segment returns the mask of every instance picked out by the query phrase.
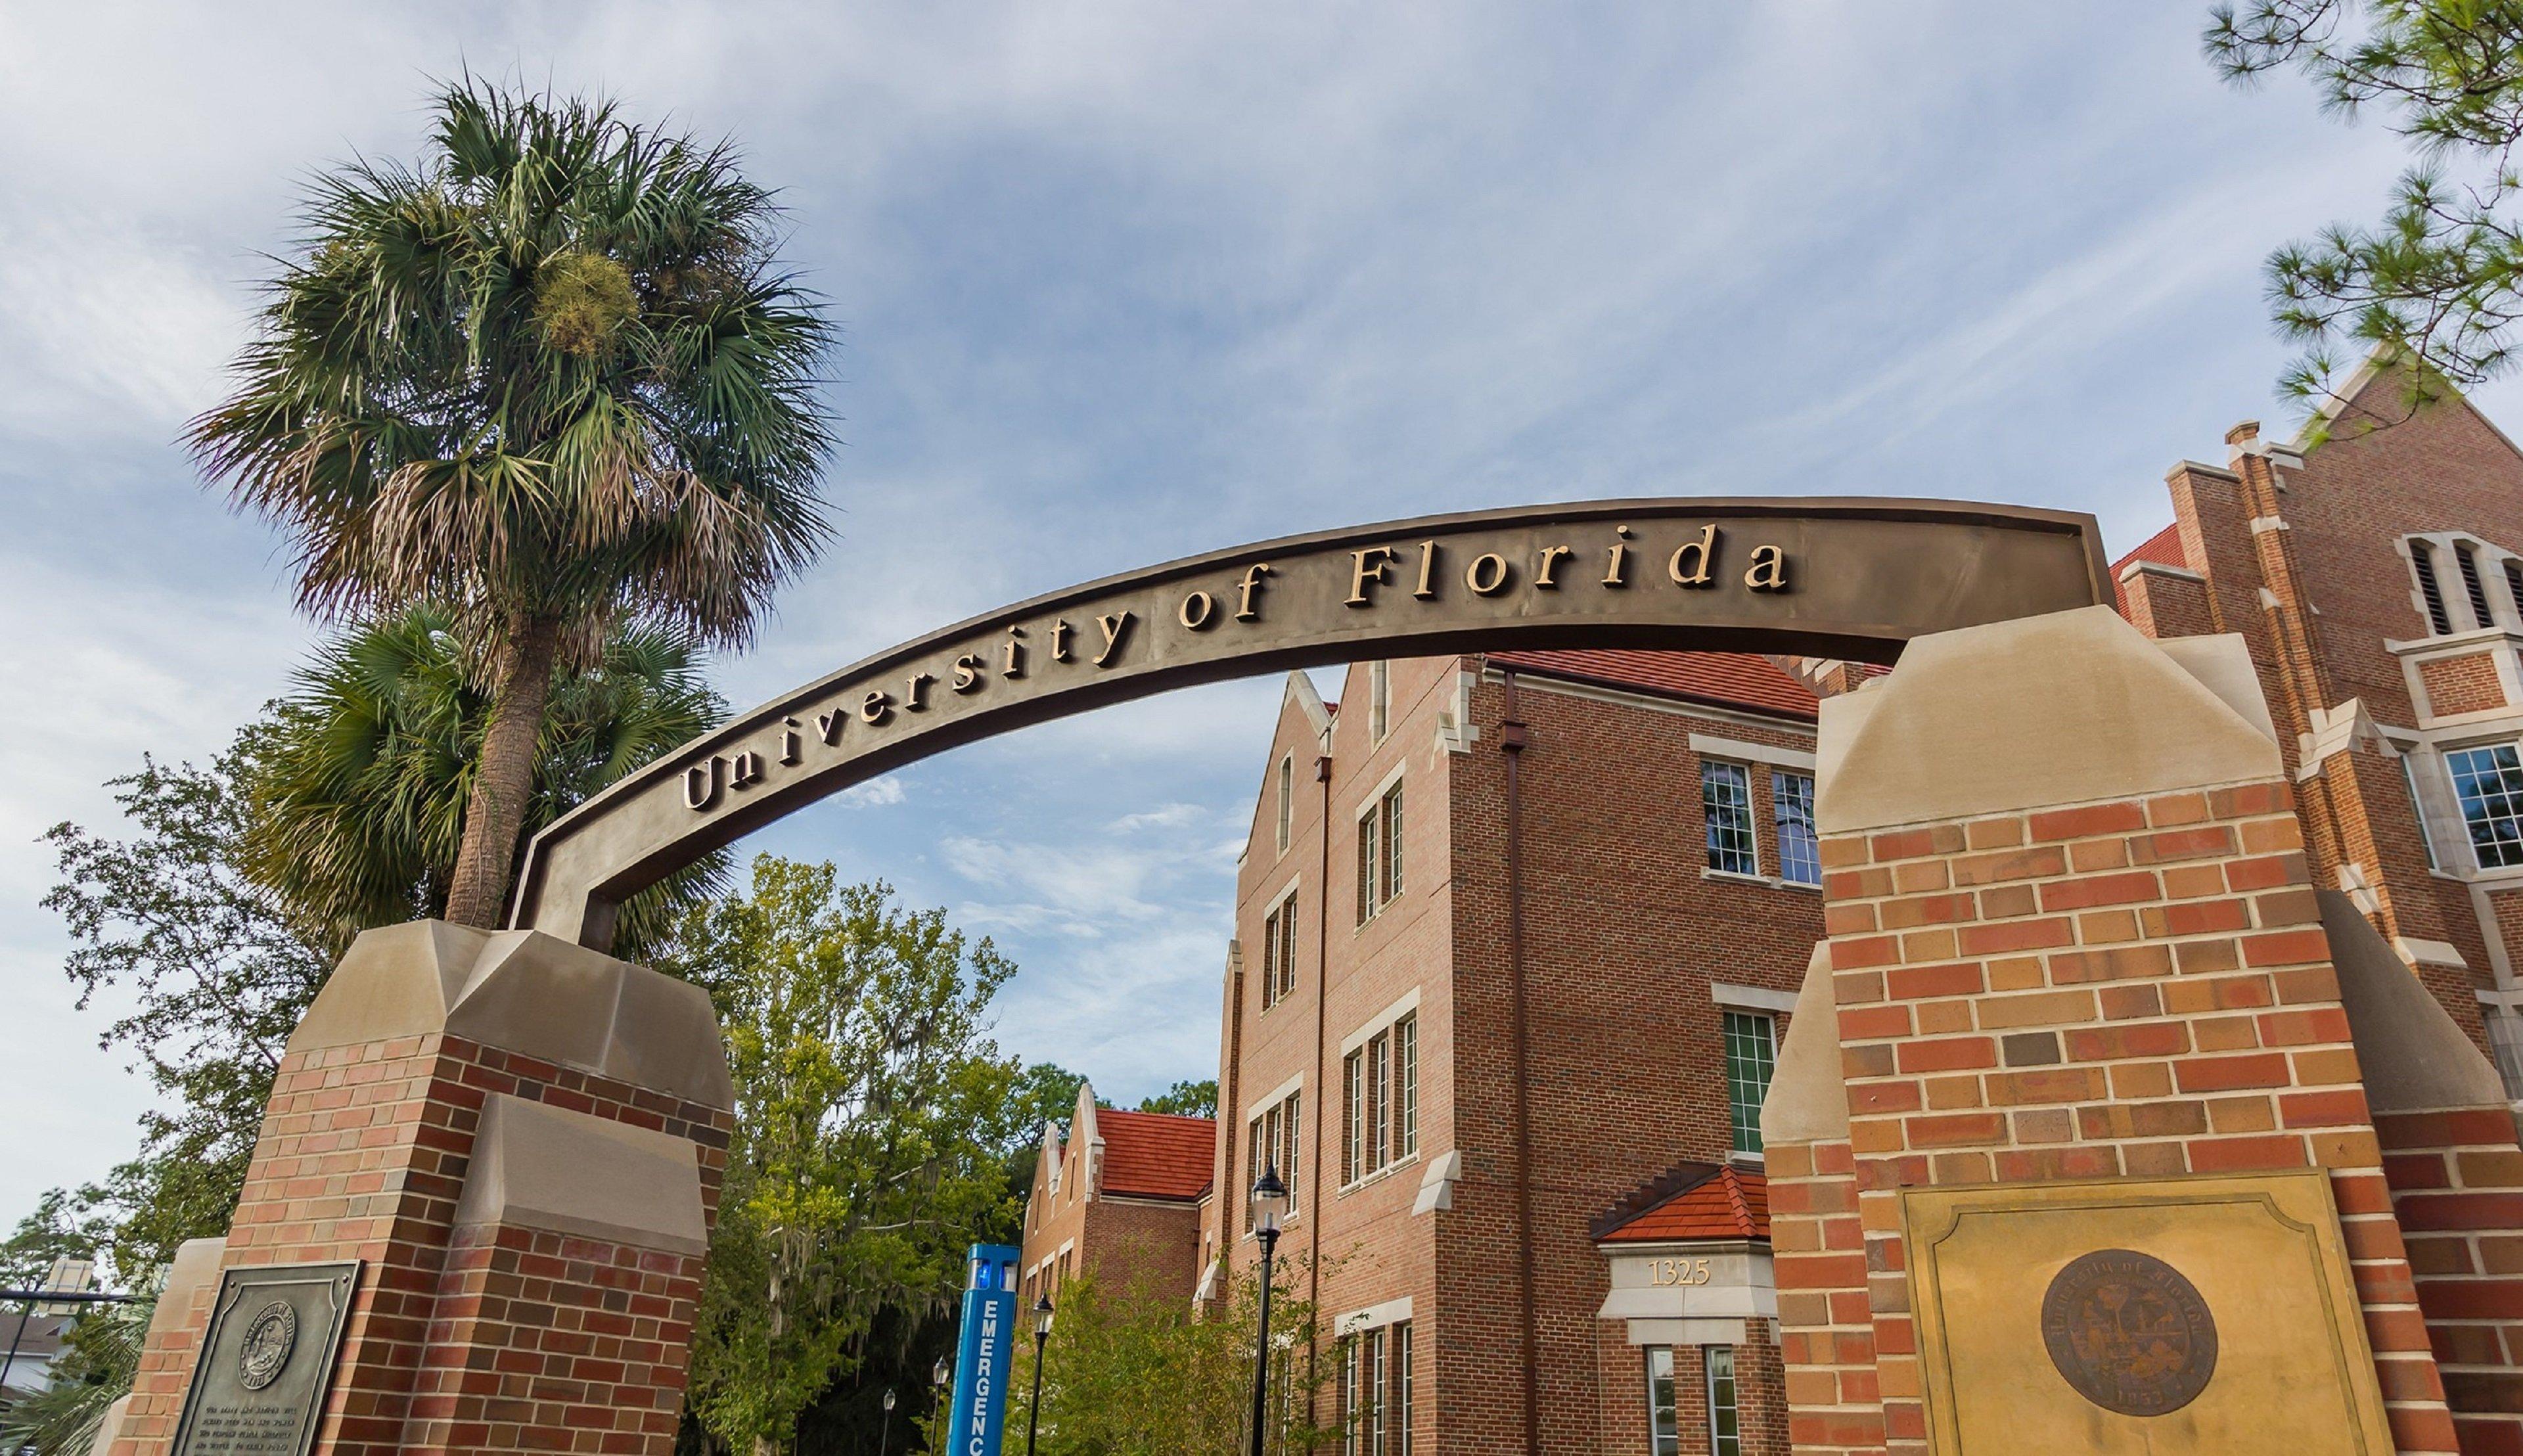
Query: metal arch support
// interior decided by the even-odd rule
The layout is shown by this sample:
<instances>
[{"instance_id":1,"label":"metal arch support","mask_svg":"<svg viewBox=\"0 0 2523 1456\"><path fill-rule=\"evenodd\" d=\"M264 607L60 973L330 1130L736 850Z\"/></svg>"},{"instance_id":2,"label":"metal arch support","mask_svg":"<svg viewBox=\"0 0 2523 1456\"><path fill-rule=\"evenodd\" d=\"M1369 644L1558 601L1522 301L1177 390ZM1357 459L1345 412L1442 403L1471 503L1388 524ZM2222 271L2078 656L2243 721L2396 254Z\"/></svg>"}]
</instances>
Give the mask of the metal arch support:
<instances>
[{"instance_id":1,"label":"metal arch support","mask_svg":"<svg viewBox=\"0 0 2523 1456\"><path fill-rule=\"evenodd\" d=\"M2093 517L2079 513L1932 500L1765 497L1631 499L1530 506L1377 524L1253 543L1085 584L1002 609L886 650L752 710L630 775L543 830L531 844L510 922L607 950L621 901L702 855L819 799L952 746L1093 708L1215 680L1367 658L1509 648L1632 647L1763 651L1890 663L1913 635L2112 601L2112 587Z\"/></svg>"}]
</instances>

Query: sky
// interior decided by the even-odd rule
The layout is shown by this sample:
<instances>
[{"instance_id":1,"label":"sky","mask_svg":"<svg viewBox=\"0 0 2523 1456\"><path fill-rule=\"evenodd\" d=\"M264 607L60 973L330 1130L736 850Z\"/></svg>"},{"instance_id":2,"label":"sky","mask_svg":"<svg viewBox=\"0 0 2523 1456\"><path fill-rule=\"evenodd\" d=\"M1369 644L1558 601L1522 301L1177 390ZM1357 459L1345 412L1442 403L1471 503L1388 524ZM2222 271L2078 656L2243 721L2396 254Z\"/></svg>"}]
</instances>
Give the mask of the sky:
<instances>
[{"instance_id":1,"label":"sky","mask_svg":"<svg viewBox=\"0 0 2523 1456\"><path fill-rule=\"evenodd\" d=\"M2204 2L2099 0L2033 6L1866 0L1677 5L960 3L90 4L0 4L0 990L13 1024L17 1089L0 1120L0 1221L130 1154L149 1089L96 1040L112 1007L74 1008L42 830L62 821L117 831L107 779L156 756L203 761L276 691L324 628L293 613L289 555L266 524L232 514L173 443L187 417L214 403L312 170L353 156L414 156L433 80L463 70L616 96L634 114L737 142L787 208L787 250L843 331L830 388L843 440L825 486L839 533L815 569L785 590L755 651L711 665L730 702L747 705L932 627L1068 584L1247 540L1441 510L1628 494L1886 494L1980 498L2094 511L2118 553L2170 519L2161 477L2181 456L2222 460L2224 429L2244 417L2291 427L2259 270L2269 250L2332 221L2376 217L2404 156L2388 132L2324 117L2300 81L2231 89L2198 56ZM1279 684L1258 680L1176 693L954 751L784 822L748 847L830 860L995 937L1022 968L997 1007L1003 1045L1084 1072L1120 1103L1212 1072L1235 860L1261 781ZM2523 389L2480 393L2493 418L2523 424Z\"/></svg>"}]
</instances>

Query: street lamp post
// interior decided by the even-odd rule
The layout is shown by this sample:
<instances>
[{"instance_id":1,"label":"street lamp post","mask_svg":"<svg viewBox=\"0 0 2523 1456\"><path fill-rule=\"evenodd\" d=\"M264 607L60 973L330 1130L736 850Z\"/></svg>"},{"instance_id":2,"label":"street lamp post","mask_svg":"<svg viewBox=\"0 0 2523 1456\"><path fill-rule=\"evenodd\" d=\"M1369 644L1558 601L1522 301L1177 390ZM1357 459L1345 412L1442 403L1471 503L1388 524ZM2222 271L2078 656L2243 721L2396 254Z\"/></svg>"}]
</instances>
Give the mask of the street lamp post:
<instances>
[{"instance_id":1,"label":"street lamp post","mask_svg":"<svg viewBox=\"0 0 2523 1456\"><path fill-rule=\"evenodd\" d=\"M889 1451L889 1431L890 1417L896 1406L897 1398L894 1390L889 1387L883 1392L881 1403L883 1418L881 1430L880 1456L886 1456Z\"/></svg>"},{"instance_id":2,"label":"street lamp post","mask_svg":"<svg viewBox=\"0 0 2523 1456\"><path fill-rule=\"evenodd\" d=\"M1273 1255L1289 1195L1273 1164L1266 1167L1252 1189L1254 1224L1260 1245L1262 1277L1250 1441L1251 1456L1263 1456L1266 1420L1267 1367Z\"/></svg>"},{"instance_id":3,"label":"street lamp post","mask_svg":"<svg viewBox=\"0 0 2523 1456\"><path fill-rule=\"evenodd\" d=\"M1045 1350L1053 1326L1055 1310L1047 1292L1039 1296L1033 1312L1036 1358L1028 1415L1026 1449L1027 1456L1034 1456Z\"/></svg>"}]
</instances>

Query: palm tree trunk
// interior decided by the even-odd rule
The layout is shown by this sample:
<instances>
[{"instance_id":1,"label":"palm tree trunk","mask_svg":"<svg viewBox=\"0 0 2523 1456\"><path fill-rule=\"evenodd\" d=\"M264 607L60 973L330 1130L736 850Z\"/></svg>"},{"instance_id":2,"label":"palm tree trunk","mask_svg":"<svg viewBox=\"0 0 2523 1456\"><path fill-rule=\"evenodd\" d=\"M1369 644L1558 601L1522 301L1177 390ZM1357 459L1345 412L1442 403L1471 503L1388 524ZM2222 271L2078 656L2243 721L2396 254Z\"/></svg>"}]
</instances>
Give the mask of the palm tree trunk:
<instances>
[{"instance_id":1,"label":"palm tree trunk","mask_svg":"<svg viewBox=\"0 0 2523 1456\"><path fill-rule=\"evenodd\" d=\"M555 618L528 616L515 633L468 799L462 840L449 895L446 918L456 923L486 929L498 928L502 917L517 842L534 776L537 749L553 680L561 625Z\"/></svg>"}]
</instances>

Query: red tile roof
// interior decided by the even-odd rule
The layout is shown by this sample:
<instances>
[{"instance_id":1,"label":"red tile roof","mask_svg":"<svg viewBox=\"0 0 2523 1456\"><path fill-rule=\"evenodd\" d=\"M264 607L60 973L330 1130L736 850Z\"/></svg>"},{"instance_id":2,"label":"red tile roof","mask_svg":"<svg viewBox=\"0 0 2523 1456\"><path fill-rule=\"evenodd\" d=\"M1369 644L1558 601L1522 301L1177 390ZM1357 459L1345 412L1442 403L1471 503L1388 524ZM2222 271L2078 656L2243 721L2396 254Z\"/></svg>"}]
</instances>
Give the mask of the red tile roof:
<instances>
[{"instance_id":1,"label":"red tile roof","mask_svg":"<svg viewBox=\"0 0 2523 1456\"><path fill-rule=\"evenodd\" d=\"M2124 617L2128 610L2125 590L2119 586L2119 574L2132 563L2141 561L2177 567L2188 567L2177 522L2168 526L2115 562L2111 567L2118 607Z\"/></svg>"},{"instance_id":2,"label":"red tile roof","mask_svg":"<svg viewBox=\"0 0 2523 1456\"><path fill-rule=\"evenodd\" d=\"M1490 653L1487 660L1499 666L1808 720L1818 717L1818 698L1807 686L1764 656L1756 654L1682 651L1599 650L1544 650Z\"/></svg>"},{"instance_id":3,"label":"red tile roof","mask_svg":"<svg viewBox=\"0 0 2523 1456\"><path fill-rule=\"evenodd\" d=\"M1119 1196L1194 1200L1207 1191L1212 1177L1216 1124L1212 1119L1100 1108L1095 1112L1095 1125L1105 1147L1101 1192Z\"/></svg>"},{"instance_id":4,"label":"red tile roof","mask_svg":"<svg viewBox=\"0 0 2523 1456\"><path fill-rule=\"evenodd\" d=\"M1684 1179L1684 1187L1605 1229L1598 1223L1595 1239L1602 1244L1768 1240L1770 1235L1765 1174L1729 1164L1717 1168L1697 1164L1701 1176Z\"/></svg>"}]
</instances>

